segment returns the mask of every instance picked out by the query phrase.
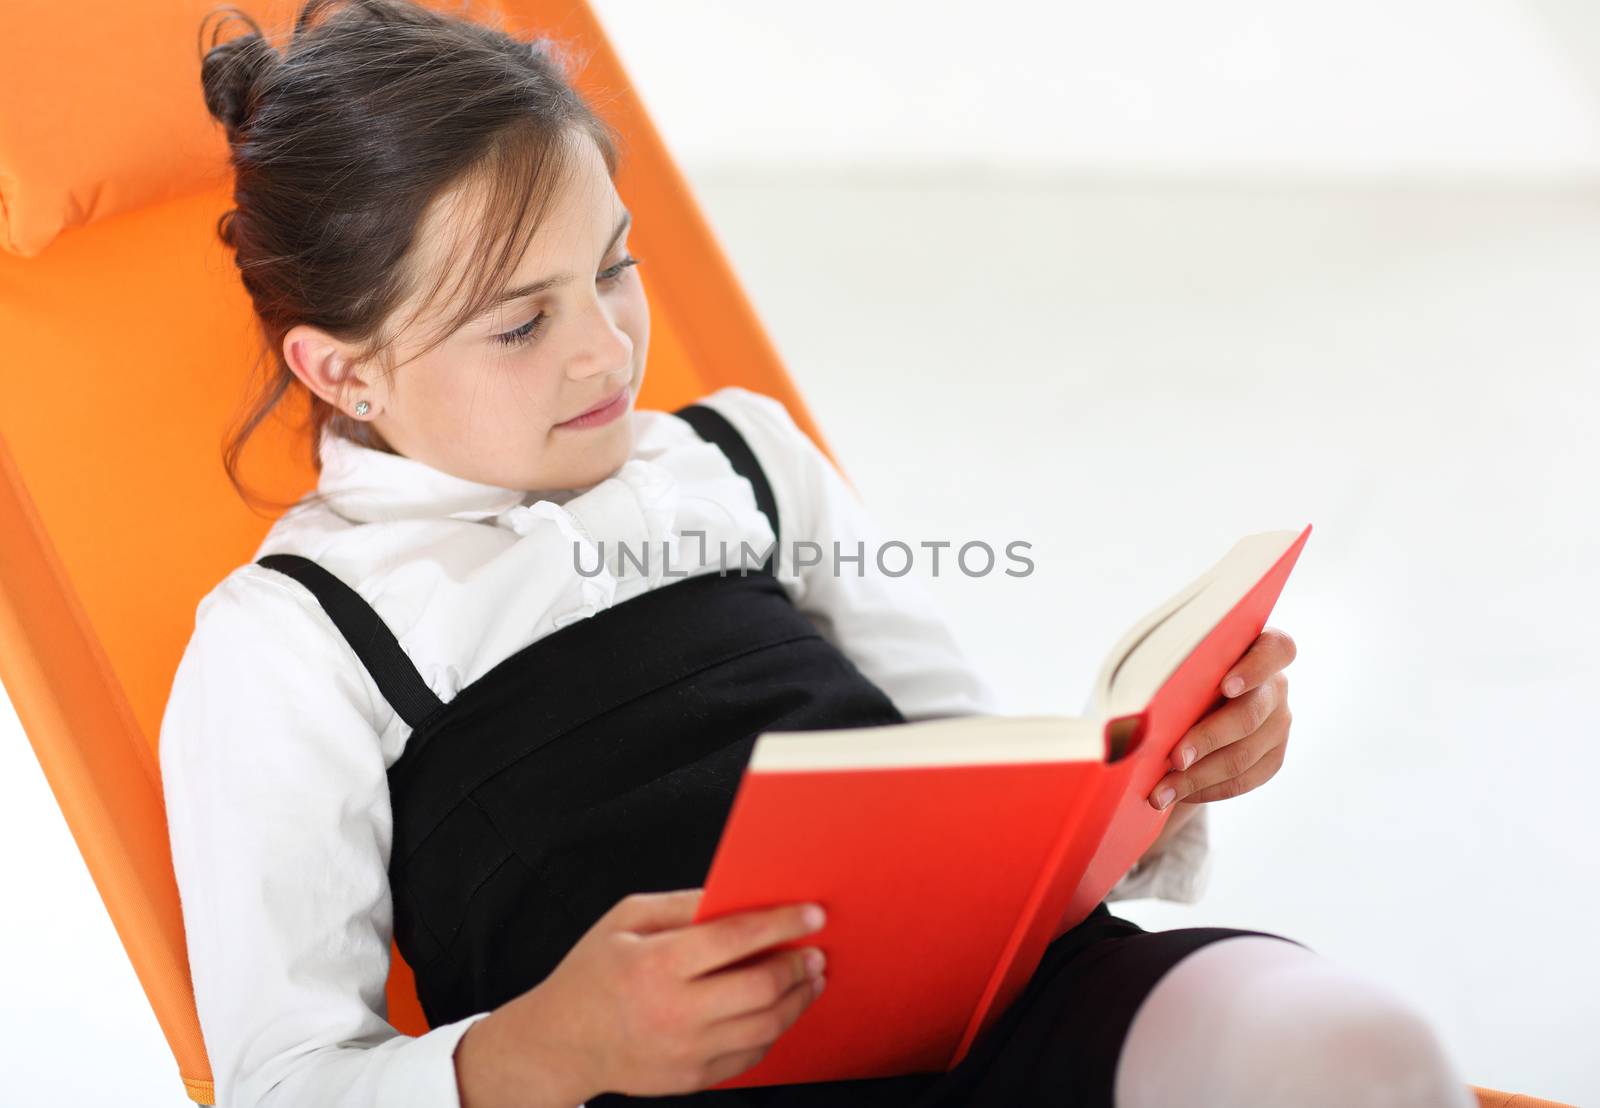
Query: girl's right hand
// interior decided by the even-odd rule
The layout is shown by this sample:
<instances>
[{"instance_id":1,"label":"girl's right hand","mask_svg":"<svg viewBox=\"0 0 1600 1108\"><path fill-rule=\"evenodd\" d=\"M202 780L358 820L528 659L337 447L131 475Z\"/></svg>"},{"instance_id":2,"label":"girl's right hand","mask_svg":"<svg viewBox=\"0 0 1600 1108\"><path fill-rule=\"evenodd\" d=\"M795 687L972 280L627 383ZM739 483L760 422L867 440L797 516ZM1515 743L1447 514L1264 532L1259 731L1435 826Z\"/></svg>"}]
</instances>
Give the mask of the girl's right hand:
<instances>
[{"instance_id":1,"label":"girl's right hand","mask_svg":"<svg viewBox=\"0 0 1600 1108\"><path fill-rule=\"evenodd\" d=\"M594 1091L647 1096L688 1093L714 1085L755 1065L822 990L822 952L813 946L762 954L763 950L818 931L804 921L804 903L732 913L700 924L691 923L704 889L627 895L595 923L544 981L533 989L555 1021L552 1031ZM816 954L816 971L807 968L807 954Z\"/></svg>"}]
</instances>

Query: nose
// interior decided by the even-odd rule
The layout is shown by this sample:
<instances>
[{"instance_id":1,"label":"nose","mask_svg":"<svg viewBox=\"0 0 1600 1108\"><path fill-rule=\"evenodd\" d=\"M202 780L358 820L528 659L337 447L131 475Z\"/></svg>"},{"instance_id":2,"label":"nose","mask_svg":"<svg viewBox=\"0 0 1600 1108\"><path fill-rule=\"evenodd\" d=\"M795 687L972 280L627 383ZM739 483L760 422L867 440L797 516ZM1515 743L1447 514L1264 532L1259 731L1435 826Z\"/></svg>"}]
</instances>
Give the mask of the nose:
<instances>
[{"instance_id":1,"label":"nose","mask_svg":"<svg viewBox=\"0 0 1600 1108\"><path fill-rule=\"evenodd\" d=\"M608 307L597 298L591 300L582 325L578 330L578 345L568 362L568 375L574 379L585 379L595 376L615 375L625 382L630 375L633 357L633 342L629 335L617 325Z\"/></svg>"}]
</instances>

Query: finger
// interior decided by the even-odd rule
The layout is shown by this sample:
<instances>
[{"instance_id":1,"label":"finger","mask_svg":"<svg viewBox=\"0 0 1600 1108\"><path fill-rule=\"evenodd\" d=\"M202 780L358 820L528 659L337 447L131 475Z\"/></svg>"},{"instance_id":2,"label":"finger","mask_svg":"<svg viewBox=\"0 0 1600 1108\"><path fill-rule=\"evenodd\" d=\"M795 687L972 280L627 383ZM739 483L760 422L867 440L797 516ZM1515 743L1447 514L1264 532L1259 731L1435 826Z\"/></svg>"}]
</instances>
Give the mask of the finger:
<instances>
[{"instance_id":1,"label":"finger","mask_svg":"<svg viewBox=\"0 0 1600 1108\"><path fill-rule=\"evenodd\" d=\"M1174 770L1181 772L1224 745L1242 738L1256 730L1285 698L1288 678L1275 674L1272 679L1243 696L1224 703L1204 716L1184 735L1172 752L1170 762Z\"/></svg>"},{"instance_id":2,"label":"finger","mask_svg":"<svg viewBox=\"0 0 1600 1108\"><path fill-rule=\"evenodd\" d=\"M693 979L688 983L697 1009L709 1024L769 1009L794 988L822 975L827 961L818 947L804 947L774 952L749 965L732 969L725 969Z\"/></svg>"},{"instance_id":3,"label":"finger","mask_svg":"<svg viewBox=\"0 0 1600 1108\"><path fill-rule=\"evenodd\" d=\"M1246 736L1224 745L1194 764L1185 772L1166 775L1151 792L1151 803L1158 808L1164 807L1159 801L1163 790L1170 788L1174 793L1167 801L1168 805L1193 798L1200 802L1237 795L1227 783L1234 779L1244 778L1275 749L1286 745L1290 717L1285 706L1269 715L1262 725Z\"/></svg>"},{"instance_id":4,"label":"finger","mask_svg":"<svg viewBox=\"0 0 1600 1108\"><path fill-rule=\"evenodd\" d=\"M1234 797L1255 789L1275 775L1281 767L1285 757L1287 742L1274 745L1245 773L1189 795L1185 800L1191 803L1204 803Z\"/></svg>"},{"instance_id":5,"label":"finger","mask_svg":"<svg viewBox=\"0 0 1600 1108\"><path fill-rule=\"evenodd\" d=\"M807 909L818 906L798 902L767 909L740 911L672 932L666 932L657 937L672 948L667 957L680 978L689 979L736 963L767 948L811 934L825 926L825 921L815 925L807 919Z\"/></svg>"},{"instance_id":6,"label":"finger","mask_svg":"<svg viewBox=\"0 0 1600 1108\"><path fill-rule=\"evenodd\" d=\"M1224 676L1220 684L1221 693L1229 697L1236 697L1258 686L1268 678L1291 663L1298 652L1294 642L1286 633L1274 628L1265 628L1242 657Z\"/></svg>"},{"instance_id":7,"label":"finger","mask_svg":"<svg viewBox=\"0 0 1600 1108\"><path fill-rule=\"evenodd\" d=\"M715 1055L709 1064L715 1066L724 1060L740 1056L749 1051L762 1051L784 1034L810 1006L817 996L816 986L808 979L792 986L773 1004L761 1011L743 1014L717 1023L707 1031L707 1049Z\"/></svg>"}]
</instances>

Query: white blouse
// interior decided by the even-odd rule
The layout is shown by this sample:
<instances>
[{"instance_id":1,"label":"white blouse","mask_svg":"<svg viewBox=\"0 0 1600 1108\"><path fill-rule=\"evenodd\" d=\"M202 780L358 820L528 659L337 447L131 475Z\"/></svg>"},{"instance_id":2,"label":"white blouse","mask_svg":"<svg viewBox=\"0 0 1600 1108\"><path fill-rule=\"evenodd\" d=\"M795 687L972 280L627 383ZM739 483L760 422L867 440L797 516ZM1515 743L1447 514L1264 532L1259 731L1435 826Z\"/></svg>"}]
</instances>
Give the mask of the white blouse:
<instances>
[{"instance_id":1,"label":"white blouse","mask_svg":"<svg viewBox=\"0 0 1600 1108\"><path fill-rule=\"evenodd\" d=\"M313 595L295 580L252 562L233 569L197 605L194 631L176 672L161 728L159 757L196 1002L220 1105L230 1108L460 1108L452 1051L478 1013L415 1037L400 1034L385 1018L393 915L387 876L392 824L385 770L399 757L410 733ZM284 551L310 557L355 588L387 624L432 691L445 702L504 658L552 631L689 573L738 568L741 544L765 553L775 539L748 483L716 448L670 412L635 410L633 455L612 476L586 489L525 492L468 481L407 458L325 435L320 444L322 504L298 504L275 523L253 557ZM743 433L772 485L783 535L777 574L794 603L911 719L999 712L993 692L963 654L919 581L875 572L878 531L855 493L777 399L727 386L702 399ZM1187 903L1199 899L1209 869L1205 805L1164 851L1140 861L1108 899L1151 896ZM829 557L795 570L790 544L803 539L851 554L862 541L869 556L835 574ZM596 574L596 542L603 542L608 566Z\"/></svg>"}]
</instances>

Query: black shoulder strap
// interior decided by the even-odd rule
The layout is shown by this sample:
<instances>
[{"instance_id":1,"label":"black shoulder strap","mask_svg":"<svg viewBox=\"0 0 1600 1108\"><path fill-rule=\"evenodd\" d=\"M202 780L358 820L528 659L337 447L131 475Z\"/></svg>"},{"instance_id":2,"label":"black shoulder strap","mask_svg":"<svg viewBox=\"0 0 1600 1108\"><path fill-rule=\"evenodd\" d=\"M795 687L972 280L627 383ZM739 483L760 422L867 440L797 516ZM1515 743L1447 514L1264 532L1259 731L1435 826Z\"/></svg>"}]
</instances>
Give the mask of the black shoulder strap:
<instances>
[{"instance_id":1,"label":"black shoulder strap","mask_svg":"<svg viewBox=\"0 0 1600 1108\"><path fill-rule=\"evenodd\" d=\"M414 729L444 705L424 680L381 617L358 592L321 565L303 556L283 553L263 556L255 563L292 576L311 591L372 676L380 691L404 720Z\"/></svg>"},{"instance_id":2,"label":"black shoulder strap","mask_svg":"<svg viewBox=\"0 0 1600 1108\"><path fill-rule=\"evenodd\" d=\"M745 439L729 420L710 406L699 403L692 403L678 409L673 413L687 421L701 438L718 446L727 458L735 471L750 481L758 507L767 518L774 534L773 551L761 568L761 572L771 573L777 553L781 548L780 523L776 501L767 477Z\"/></svg>"}]
</instances>

